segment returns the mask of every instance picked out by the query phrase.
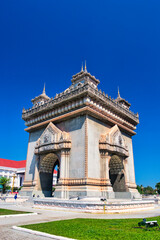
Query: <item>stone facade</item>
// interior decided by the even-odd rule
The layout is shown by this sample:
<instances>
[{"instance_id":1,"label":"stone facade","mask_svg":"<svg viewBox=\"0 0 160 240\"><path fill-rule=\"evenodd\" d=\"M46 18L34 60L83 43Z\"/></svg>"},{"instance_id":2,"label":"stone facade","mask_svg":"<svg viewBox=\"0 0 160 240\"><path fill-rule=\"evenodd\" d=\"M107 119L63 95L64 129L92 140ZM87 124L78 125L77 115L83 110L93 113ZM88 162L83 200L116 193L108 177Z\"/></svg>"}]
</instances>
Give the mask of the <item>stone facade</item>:
<instances>
[{"instance_id":1,"label":"stone facade","mask_svg":"<svg viewBox=\"0 0 160 240\"><path fill-rule=\"evenodd\" d=\"M113 99L97 88L99 81L87 71L86 67L72 77L72 85L62 93L58 94L53 98L49 98L45 93L45 88L41 95L32 100L33 104L32 108L27 110L23 109L22 117L25 121L27 128L25 129L29 134L29 138L27 158L26 172L23 191L20 193L27 195L51 196L51 187L53 172L55 165L59 165L60 173L59 180L54 195L55 197L68 199L78 197L103 197L108 198L121 197L140 197L136 189L132 143L132 137L135 133L136 126L139 122L139 116L130 111L130 105L125 99L121 98L119 92L117 99Z\"/></svg>"}]
</instances>

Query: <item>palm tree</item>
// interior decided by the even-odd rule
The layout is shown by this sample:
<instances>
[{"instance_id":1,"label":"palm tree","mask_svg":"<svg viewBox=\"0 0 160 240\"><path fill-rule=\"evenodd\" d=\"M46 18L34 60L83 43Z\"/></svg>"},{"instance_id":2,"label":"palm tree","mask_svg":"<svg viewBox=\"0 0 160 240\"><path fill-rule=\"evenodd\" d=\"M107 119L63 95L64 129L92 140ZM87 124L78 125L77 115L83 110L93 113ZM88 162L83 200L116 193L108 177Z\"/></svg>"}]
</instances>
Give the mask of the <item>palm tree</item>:
<instances>
[{"instance_id":1,"label":"palm tree","mask_svg":"<svg viewBox=\"0 0 160 240\"><path fill-rule=\"evenodd\" d=\"M5 193L6 189L9 188L10 179L5 177L0 177L0 184L2 187L2 192Z\"/></svg>"}]
</instances>

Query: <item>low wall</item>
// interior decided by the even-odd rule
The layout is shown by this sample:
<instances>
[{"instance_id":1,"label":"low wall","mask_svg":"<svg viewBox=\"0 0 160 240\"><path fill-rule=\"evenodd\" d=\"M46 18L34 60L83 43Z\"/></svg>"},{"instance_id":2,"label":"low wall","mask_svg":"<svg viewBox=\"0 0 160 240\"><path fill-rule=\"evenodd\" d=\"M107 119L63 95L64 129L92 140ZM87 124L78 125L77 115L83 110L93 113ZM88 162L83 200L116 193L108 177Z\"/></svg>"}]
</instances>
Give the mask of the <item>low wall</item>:
<instances>
[{"instance_id":1,"label":"low wall","mask_svg":"<svg viewBox=\"0 0 160 240\"><path fill-rule=\"evenodd\" d=\"M108 213L113 212L122 212L137 211L147 209L153 209L155 205L155 202L153 201L141 201L143 200L136 201L132 200L134 201L118 202L119 203L113 202L114 203L108 202L104 202L98 201L92 202L82 201L74 200L76 201L70 200L55 200L48 198L44 199L34 199L34 205L39 207L52 208L72 209L78 210L84 212L100 212L98 213L104 212Z\"/></svg>"}]
</instances>

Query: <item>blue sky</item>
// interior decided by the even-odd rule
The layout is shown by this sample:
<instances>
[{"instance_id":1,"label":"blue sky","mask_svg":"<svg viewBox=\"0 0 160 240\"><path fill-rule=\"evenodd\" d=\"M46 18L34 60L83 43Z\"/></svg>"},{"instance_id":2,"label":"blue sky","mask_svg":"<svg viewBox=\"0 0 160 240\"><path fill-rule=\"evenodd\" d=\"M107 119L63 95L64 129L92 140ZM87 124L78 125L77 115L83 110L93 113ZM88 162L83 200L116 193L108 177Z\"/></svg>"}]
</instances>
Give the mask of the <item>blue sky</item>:
<instances>
[{"instance_id":1,"label":"blue sky","mask_svg":"<svg viewBox=\"0 0 160 240\"><path fill-rule=\"evenodd\" d=\"M103 0L62 0L52 0L40 1L42 0L26 1L19 0L13 1L6 0L0 2L0 79L1 101L0 124L1 128L0 141L0 157L8 159L19 160L26 159L28 135L24 130L24 123L21 117L22 107L28 108L32 106L30 100L41 93L45 81L47 95L51 97L67 88L71 83L71 79L72 75L80 71L82 61L87 60L87 70L101 81L99 87L113 98L117 97L117 87L119 86L121 96L131 103L131 110L135 112L139 112L140 118L140 123L137 128L137 135L133 137L134 156L135 162L136 180L137 184L150 185L154 186L156 182L160 182L160 153L159 155L160 111L159 104L160 98L160 1L134 0L135 1Z\"/></svg>"}]
</instances>

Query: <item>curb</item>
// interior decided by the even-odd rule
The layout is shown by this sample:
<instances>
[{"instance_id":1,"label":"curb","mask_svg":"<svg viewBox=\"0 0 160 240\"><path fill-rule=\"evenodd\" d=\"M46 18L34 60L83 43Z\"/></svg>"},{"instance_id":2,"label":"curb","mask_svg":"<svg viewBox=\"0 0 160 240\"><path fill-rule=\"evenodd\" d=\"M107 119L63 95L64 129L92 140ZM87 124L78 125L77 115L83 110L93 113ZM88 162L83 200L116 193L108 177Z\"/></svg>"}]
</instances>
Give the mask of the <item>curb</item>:
<instances>
[{"instance_id":1,"label":"curb","mask_svg":"<svg viewBox=\"0 0 160 240\"><path fill-rule=\"evenodd\" d=\"M73 239L65 237L54 235L38 231L28 229L20 227L14 226L11 227L16 230L25 232L36 235L46 237L57 240L76 240L74 239Z\"/></svg>"},{"instance_id":2,"label":"curb","mask_svg":"<svg viewBox=\"0 0 160 240\"><path fill-rule=\"evenodd\" d=\"M0 218L14 217L19 216L17 217L22 216L24 216L37 215L37 213L30 213L26 214L14 214L8 215L10 214L6 215L1 215Z\"/></svg>"}]
</instances>

